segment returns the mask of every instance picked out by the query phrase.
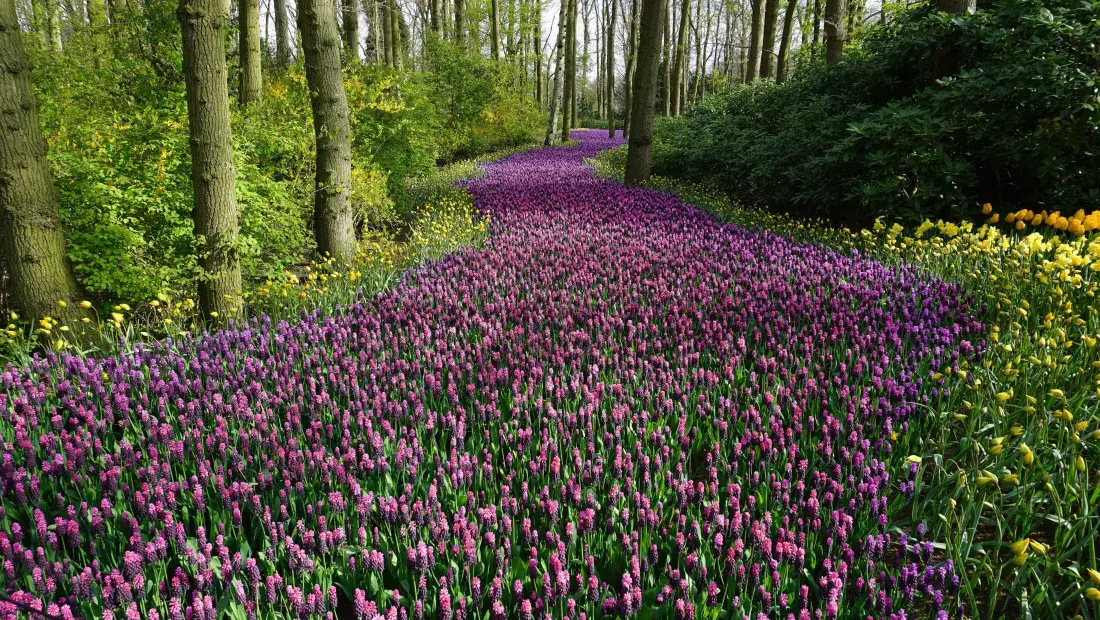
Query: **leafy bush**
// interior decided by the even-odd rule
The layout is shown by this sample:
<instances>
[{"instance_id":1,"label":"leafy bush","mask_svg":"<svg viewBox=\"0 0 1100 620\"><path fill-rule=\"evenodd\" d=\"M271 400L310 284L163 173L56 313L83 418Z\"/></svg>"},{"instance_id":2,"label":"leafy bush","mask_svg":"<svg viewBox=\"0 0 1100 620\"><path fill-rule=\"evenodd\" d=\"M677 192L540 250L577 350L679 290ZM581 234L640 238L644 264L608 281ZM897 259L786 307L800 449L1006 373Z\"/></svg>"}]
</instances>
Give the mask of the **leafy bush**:
<instances>
[{"instance_id":1,"label":"leafy bush","mask_svg":"<svg viewBox=\"0 0 1100 620\"><path fill-rule=\"evenodd\" d=\"M874 26L842 62L830 67L803 57L792 80L780 86L766 81L712 95L690 109L687 116L658 124L657 172L720 186L752 201L862 224L882 215L915 223L927 218L969 216L985 201L1008 208L1077 210L1095 205L1100 195L1100 177L1087 171L1100 168L1100 118L1095 85L1100 76L1100 53L1093 43L1100 34L1100 3L1074 1L1002 0L972 16L948 16L923 5L901 14L889 26ZM951 59L958 71L944 71L944 56Z\"/></svg>"},{"instance_id":2,"label":"leafy bush","mask_svg":"<svg viewBox=\"0 0 1100 620\"><path fill-rule=\"evenodd\" d=\"M62 221L75 271L87 293L104 302L151 300L159 293L193 297L197 270L194 246L187 113L175 4L167 0L148 0L140 16L120 11L105 34L79 31L70 37L63 57L35 46L33 79L61 200ZM536 105L521 93L509 69L440 41L431 41L425 70L396 71L376 64L350 68L345 72L353 143L352 199L361 234L407 227L414 217L413 201L403 198L407 178L431 174L439 161L533 142L544 120ZM311 231L314 167L314 136L308 90L301 64L279 74L265 74L263 101L232 112L238 201L241 209L240 255L247 289L307 263L314 247ZM226 42L235 45L235 35L230 28ZM230 79L230 94L234 97L236 81ZM398 202L405 217L399 222Z\"/></svg>"}]
</instances>

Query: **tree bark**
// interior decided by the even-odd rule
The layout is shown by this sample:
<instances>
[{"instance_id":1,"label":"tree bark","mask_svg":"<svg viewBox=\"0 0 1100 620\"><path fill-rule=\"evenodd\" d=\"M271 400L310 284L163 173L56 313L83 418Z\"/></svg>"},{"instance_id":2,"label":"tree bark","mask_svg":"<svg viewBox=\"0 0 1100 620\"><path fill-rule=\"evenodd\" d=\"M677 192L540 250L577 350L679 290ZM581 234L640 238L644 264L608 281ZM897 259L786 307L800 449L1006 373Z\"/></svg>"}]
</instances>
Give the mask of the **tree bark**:
<instances>
[{"instance_id":1,"label":"tree bark","mask_svg":"<svg viewBox=\"0 0 1100 620\"><path fill-rule=\"evenodd\" d=\"M0 125L0 260L8 269L11 303L31 320L50 316L66 323L75 322L84 316L78 304L80 291L70 265L61 228L57 191L46 155L47 147L39 122L37 105L30 82L31 62L25 49L13 0L0 0L0 114L4 120ZM66 302L63 309L57 301Z\"/></svg>"},{"instance_id":2,"label":"tree bark","mask_svg":"<svg viewBox=\"0 0 1100 620\"><path fill-rule=\"evenodd\" d=\"M542 8L542 0L535 0L535 12L534 33L533 37L535 74L536 81L535 86L535 101L537 105L541 107L543 99L543 89L544 77L542 67L543 52L541 32Z\"/></svg>"},{"instance_id":3,"label":"tree bark","mask_svg":"<svg viewBox=\"0 0 1100 620\"><path fill-rule=\"evenodd\" d=\"M765 0L763 28L763 37L761 49L760 74L761 78L775 77L776 73L775 42L776 44L778 12L780 0Z\"/></svg>"},{"instance_id":4,"label":"tree bark","mask_svg":"<svg viewBox=\"0 0 1100 620\"><path fill-rule=\"evenodd\" d=\"M607 102L606 107L609 138L615 138L615 112L614 107L615 99L614 95L615 73L615 26L617 19L617 0L610 0L611 8L610 19L608 23L606 61L607 61L605 81Z\"/></svg>"},{"instance_id":5,"label":"tree bark","mask_svg":"<svg viewBox=\"0 0 1100 620\"><path fill-rule=\"evenodd\" d=\"M567 19L567 9L569 0L560 0L559 24L554 52L552 53L554 65L553 82L549 105L549 115L547 133L543 144L549 147L556 133L556 123L562 83L564 45L565 29L564 25Z\"/></svg>"},{"instance_id":6,"label":"tree bark","mask_svg":"<svg viewBox=\"0 0 1100 620\"><path fill-rule=\"evenodd\" d=\"M633 83L632 111L630 118L631 124L625 174L625 184L637 186L649 178L651 166L653 126L660 42L663 23L662 0L643 0L640 15L640 29L637 48L634 55L636 68Z\"/></svg>"},{"instance_id":7,"label":"tree bark","mask_svg":"<svg viewBox=\"0 0 1100 620\"><path fill-rule=\"evenodd\" d=\"M977 0L938 0L938 7L940 11L954 14L975 13L977 8Z\"/></svg>"},{"instance_id":8,"label":"tree bark","mask_svg":"<svg viewBox=\"0 0 1100 620\"><path fill-rule=\"evenodd\" d=\"M813 0L813 25L812 29L813 33L811 53L812 58L817 51L817 47L821 40L820 25L821 27L821 0Z\"/></svg>"},{"instance_id":9,"label":"tree bark","mask_svg":"<svg viewBox=\"0 0 1100 620\"><path fill-rule=\"evenodd\" d=\"M747 62L745 82L750 82L755 81L760 74L761 50L763 34L763 12L765 0L751 0L752 4L752 12L749 47L749 57Z\"/></svg>"},{"instance_id":10,"label":"tree bark","mask_svg":"<svg viewBox=\"0 0 1100 620\"><path fill-rule=\"evenodd\" d=\"M639 0L631 0L631 17L629 29L626 72L624 86L625 107L624 105L624 138L629 137L631 118L633 111L633 95L634 75L636 67L637 38L638 34L640 13Z\"/></svg>"},{"instance_id":11,"label":"tree bark","mask_svg":"<svg viewBox=\"0 0 1100 620\"><path fill-rule=\"evenodd\" d=\"M779 54L776 69L776 82L781 83L785 81L786 77L789 51L792 32L793 21L796 5L798 0L788 0L784 21L784 25L781 38Z\"/></svg>"},{"instance_id":12,"label":"tree bark","mask_svg":"<svg viewBox=\"0 0 1100 620\"><path fill-rule=\"evenodd\" d=\"M348 65L359 64L359 0L343 0L343 33L343 46L345 61Z\"/></svg>"},{"instance_id":13,"label":"tree bark","mask_svg":"<svg viewBox=\"0 0 1100 620\"><path fill-rule=\"evenodd\" d=\"M238 4L239 18L239 43L240 75L239 102L242 106L261 101L262 83L258 0L239 0Z\"/></svg>"},{"instance_id":14,"label":"tree bark","mask_svg":"<svg viewBox=\"0 0 1100 620\"><path fill-rule=\"evenodd\" d=\"M680 11L680 16L674 64L672 72L671 95L671 112L672 116L679 116L681 109L681 77L683 73L684 57L686 50L686 41L690 0L683 0Z\"/></svg>"},{"instance_id":15,"label":"tree bark","mask_svg":"<svg viewBox=\"0 0 1100 620\"><path fill-rule=\"evenodd\" d=\"M442 35L442 25L440 0L430 0L429 4L430 12L430 24L432 32L438 35Z\"/></svg>"},{"instance_id":16,"label":"tree bark","mask_svg":"<svg viewBox=\"0 0 1100 620\"><path fill-rule=\"evenodd\" d=\"M191 173L194 195L194 232L199 245L200 265L204 274L199 281L200 308L205 317L217 325L241 315L241 277L237 250L238 230L238 214L235 190L235 176L227 83L224 28L228 17L224 0L181 0L177 11L182 33L184 70L186 83L192 165Z\"/></svg>"},{"instance_id":17,"label":"tree bark","mask_svg":"<svg viewBox=\"0 0 1100 620\"><path fill-rule=\"evenodd\" d=\"M500 61L500 11L499 0L490 0L491 7L490 8L490 19L491 56L494 61Z\"/></svg>"},{"instance_id":18,"label":"tree bark","mask_svg":"<svg viewBox=\"0 0 1100 620\"><path fill-rule=\"evenodd\" d=\"M291 53L291 44L289 30L289 20L286 0L274 0L275 12L276 48L276 64L279 69L283 69L289 64Z\"/></svg>"},{"instance_id":19,"label":"tree bark","mask_svg":"<svg viewBox=\"0 0 1100 620\"><path fill-rule=\"evenodd\" d=\"M671 0L664 0L663 4L662 31L663 46L662 53L662 68L663 72L662 91L663 115L667 117L671 115L671 106L670 99L671 91L670 86L672 57L671 40Z\"/></svg>"},{"instance_id":20,"label":"tree bark","mask_svg":"<svg viewBox=\"0 0 1100 620\"><path fill-rule=\"evenodd\" d=\"M574 96L576 66L575 57L576 0L563 0L567 7L563 51L565 55L564 63L562 108L563 106L561 139L562 143L567 142L571 139L570 131L572 123L572 110L575 104L575 94Z\"/></svg>"},{"instance_id":21,"label":"tree bark","mask_svg":"<svg viewBox=\"0 0 1100 620\"><path fill-rule=\"evenodd\" d=\"M465 0L455 0L455 42L461 47L465 46L466 37L465 16Z\"/></svg>"},{"instance_id":22,"label":"tree bark","mask_svg":"<svg viewBox=\"0 0 1100 620\"><path fill-rule=\"evenodd\" d=\"M351 179L351 157L348 108L340 58L340 38L336 20L335 0L298 0L298 23L302 38L316 141L317 163L313 224L318 251L346 265L354 258L356 247L353 212L348 198Z\"/></svg>"},{"instance_id":23,"label":"tree bark","mask_svg":"<svg viewBox=\"0 0 1100 620\"><path fill-rule=\"evenodd\" d=\"M846 0L826 0L825 13L825 29L826 63L833 64L840 61L843 56L843 47L845 39L845 16Z\"/></svg>"}]
</instances>

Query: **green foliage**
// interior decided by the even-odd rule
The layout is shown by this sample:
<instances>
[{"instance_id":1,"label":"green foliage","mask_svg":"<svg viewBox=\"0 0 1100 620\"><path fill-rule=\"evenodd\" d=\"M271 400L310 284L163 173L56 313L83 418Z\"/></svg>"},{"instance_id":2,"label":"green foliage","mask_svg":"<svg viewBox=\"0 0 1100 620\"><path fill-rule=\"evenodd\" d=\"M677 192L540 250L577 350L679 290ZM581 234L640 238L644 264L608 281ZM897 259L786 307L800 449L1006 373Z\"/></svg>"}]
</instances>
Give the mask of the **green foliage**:
<instances>
[{"instance_id":1,"label":"green foliage","mask_svg":"<svg viewBox=\"0 0 1100 620\"><path fill-rule=\"evenodd\" d=\"M909 221L970 215L985 201L1007 210L1026 208L1071 211L1094 206L1100 195L1100 177L1087 171L1100 169L1100 122L1096 86L1100 73L1100 55L1094 43L1100 35L1100 2L1003 0L970 16L948 16L923 5L902 13L890 25L870 27L857 46L849 47L845 60L831 67L802 57L792 80L781 86L765 81L719 93L693 106L685 117L659 123L656 171L722 187L752 201L863 225L879 216Z\"/></svg>"},{"instance_id":2,"label":"green foliage","mask_svg":"<svg viewBox=\"0 0 1100 620\"><path fill-rule=\"evenodd\" d=\"M93 298L107 302L152 300L159 292L178 297L194 296L198 271L193 231L187 112L176 4L170 0L147 0L139 12L117 11L104 32L82 27L67 35L63 56L43 48L38 37L28 36L35 62L33 80L61 201L61 213L71 259L80 283ZM431 41L421 69L396 70L378 65L356 66L345 71L353 144L352 200L360 234L407 229L419 215L417 198L405 198L406 179L432 174L437 162L534 142L544 119L508 68L440 41ZM241 233L239 249L247 290L307 263L313 250L311 227L315 167L312 116L303 66L296 65L278 74L265 74L263 100L243 110L234 105L232 120ZM236 54L228 53L230 96L235 97ZM226 33L227 50L233 50L237 36L232 23Z\"/></svg>"},{"instance_id":3,"label":"green foliage","mask_svg":"<svg viewBox=\"0 0 1100 620\"><path fill-rule=\"evenodd\" d=\"M484 152L536 143L547 119L525 89L517 89L515 85L524 81L516 68L498 64L447 41L433 38L428 41L425 52L426 80L439 113L441 135L439 156L446 161L475 156Z\"/></svg>"}]
</instances>

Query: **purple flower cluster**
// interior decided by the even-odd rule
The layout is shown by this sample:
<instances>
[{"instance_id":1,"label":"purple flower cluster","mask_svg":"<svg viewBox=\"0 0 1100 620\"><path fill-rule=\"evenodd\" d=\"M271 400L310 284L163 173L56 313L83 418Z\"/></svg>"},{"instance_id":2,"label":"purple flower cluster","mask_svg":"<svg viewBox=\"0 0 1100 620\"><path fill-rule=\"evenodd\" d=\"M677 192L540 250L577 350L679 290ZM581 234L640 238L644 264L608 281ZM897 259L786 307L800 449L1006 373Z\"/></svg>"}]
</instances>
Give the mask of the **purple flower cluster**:
<instances>
[{"instance_id":1,"label":"purple flower cluster","mask_svg":"<svg viewBox=\"0 0 1100 620\"><path fill-rule=\"evenodd\" d=\"M982 328L964 291L911 270L722 224L670 195L592 178L582 159L621 142L583 131L579 146L530 151L487 165L487 177L468 183L479 207L492 213L494 233L484 250L459 253L409 274L399 286L334 316L307 315L293 324L257 319L237 328L149 346L110 358L47 357L0 374L0 618L38 610L52 617L211 619L220 617L503 618L631 616L647 609L658 615L692 619L720 609L736 618L906 617L907 607L954 615L958 578L949 562L939 562L922 528L902 536L889 523L911 480L904 456L892 453L891 434L928 427L921 408L939 389L929 376L979 354Z\"/></svg>"}]
</instances>

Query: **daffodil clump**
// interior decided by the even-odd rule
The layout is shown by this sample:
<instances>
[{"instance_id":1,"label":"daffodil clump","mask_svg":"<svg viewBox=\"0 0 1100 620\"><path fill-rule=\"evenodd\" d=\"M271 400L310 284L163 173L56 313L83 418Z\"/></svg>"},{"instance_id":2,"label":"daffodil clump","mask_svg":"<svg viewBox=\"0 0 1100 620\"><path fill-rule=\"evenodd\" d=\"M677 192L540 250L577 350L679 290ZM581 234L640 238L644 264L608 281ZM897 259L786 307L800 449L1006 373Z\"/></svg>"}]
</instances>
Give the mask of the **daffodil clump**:
<instances>
[{"instance_id":1,"label":"daffodil clump","mask_svg":"<svg viewBox=\"0 0 1100 620\"><path fill-rule=\"evenodd\" d=\"M953 560L963 578L963 603L978 617L1100 617L1100 560L1095 542L1100 533L1100 324L1100 211L1071 213L1019 211L999 217L988 204L980 209L987 223L926 221L914 230L881 222L859 232L740 205L716 190L655 177L649 186L669 191L733 224L875 256L886 265L915 264L942 278L961 283L984 307L989 340L979 362L929 369L929 378L941 396L925 404L941 422L934 433L895 436L895 458L911 457L918 470L911 499L900 494L896 501L909 503L910 521L897 527L929 524L931 539L945 541L940 553ZM599 175L613 177L619 174L623 152L609 151L591 162Z\"/></svg>"}]
</instances>

